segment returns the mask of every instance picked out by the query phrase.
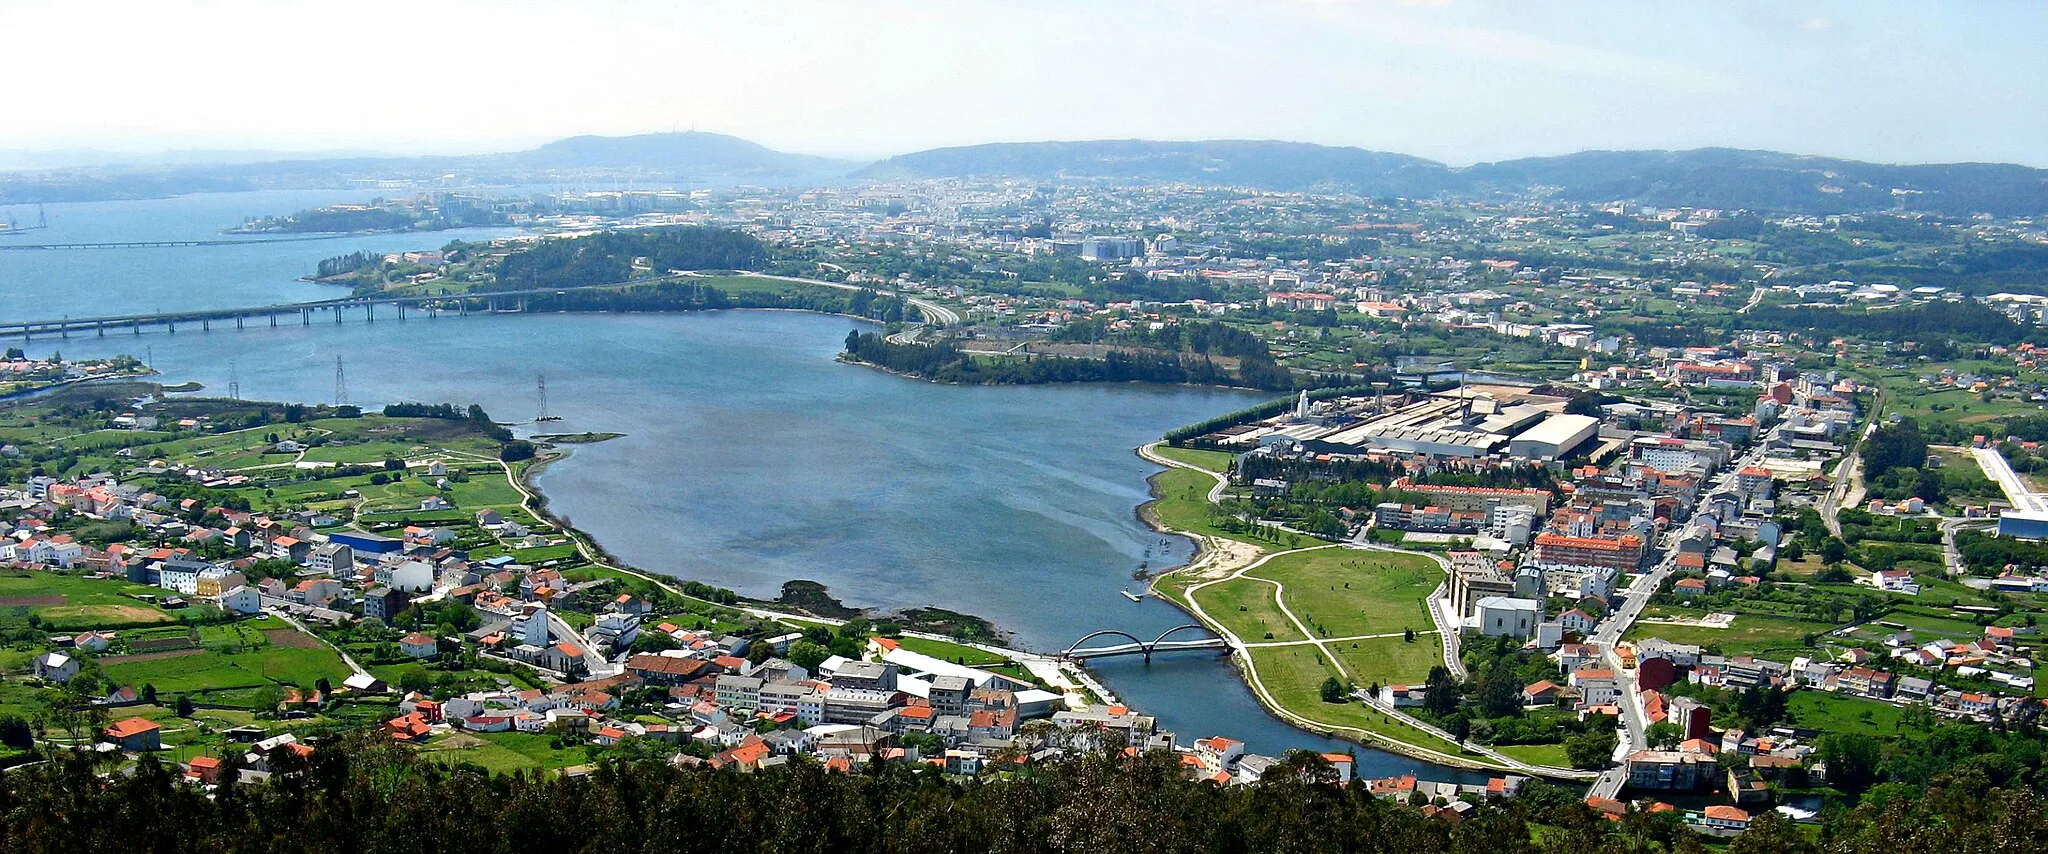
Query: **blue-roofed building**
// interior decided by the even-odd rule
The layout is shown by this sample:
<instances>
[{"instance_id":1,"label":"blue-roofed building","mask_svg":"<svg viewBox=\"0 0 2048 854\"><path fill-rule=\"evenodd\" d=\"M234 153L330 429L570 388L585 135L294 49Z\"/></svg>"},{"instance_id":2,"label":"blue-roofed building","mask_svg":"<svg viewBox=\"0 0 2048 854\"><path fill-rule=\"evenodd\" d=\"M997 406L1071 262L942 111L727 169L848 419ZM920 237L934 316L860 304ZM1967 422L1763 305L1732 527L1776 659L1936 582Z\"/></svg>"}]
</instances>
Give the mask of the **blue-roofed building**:
<instances>
[{"instance_id":1,"label":"blue-roofed building","mask_svg":"<svg viewBox=\"0 0 2048 854\"><path fill-rule=\"evenodd\" d=\"M328 534L329 542L350 546L351 550L358 553L391 554L399 552L405 546L402 540L383 536L373 533L353 531L339 531Z\"/></svg>"},{"instance_id":2,"label":"blue-roofed building","mask_svg":"<svg viewBox=\"0 0 2048 854\"><path fill-rule=\"evenodd\" d=\"M2014 510L2008 510L2001 514L1998 527L1999 536L2019 539L2036 540L2048 539L2048 513L2036 513Z\"/></svg>"}]
</instances>

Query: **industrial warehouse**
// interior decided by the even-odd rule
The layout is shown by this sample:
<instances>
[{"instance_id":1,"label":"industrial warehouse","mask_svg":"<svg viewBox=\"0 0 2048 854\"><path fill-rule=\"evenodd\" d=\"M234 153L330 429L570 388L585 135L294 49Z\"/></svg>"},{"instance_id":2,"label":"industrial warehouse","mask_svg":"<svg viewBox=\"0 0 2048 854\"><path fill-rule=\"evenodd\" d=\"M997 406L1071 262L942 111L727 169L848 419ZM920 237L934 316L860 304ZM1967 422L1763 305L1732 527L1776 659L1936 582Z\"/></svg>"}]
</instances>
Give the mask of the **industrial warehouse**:
<instances>
[{"instance_id":1,"label":"industrial warehouse","mask_svg":"<svg viewBox=\"0 0 2048 854\"><path fill-rule=\"evenodd\" d=\"M1563 412L1567 399L1534 394L1516 387L1491 386L1406 397L1404 402L1377 396L1348 397L1310 403L1304 395L1293 411L1255 424L1240 426L1208 438L1219 446L1241 449L1275 446L1296 446L1308 453L1363 455L1373 453L1411 454L1442 458L1478 458L1496 455L1549 463L1579 454L1601 456L1623 447L1594 443L1601 425L1598 418Z\"/></svg>"}]
</instances>

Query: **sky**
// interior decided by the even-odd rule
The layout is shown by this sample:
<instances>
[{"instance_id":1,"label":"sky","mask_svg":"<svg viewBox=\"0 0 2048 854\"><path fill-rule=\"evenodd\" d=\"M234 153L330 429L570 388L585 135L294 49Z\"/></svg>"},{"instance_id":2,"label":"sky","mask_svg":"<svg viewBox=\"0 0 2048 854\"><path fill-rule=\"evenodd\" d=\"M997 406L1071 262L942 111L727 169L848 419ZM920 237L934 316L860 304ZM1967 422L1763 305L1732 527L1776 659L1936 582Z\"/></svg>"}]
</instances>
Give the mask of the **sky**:
<instances>
[{"instance_id":1,"label":"sky","mask_svg":"<svg viewBox=\"0 0 2048 854\"><path fill-rule=\"evenodd\" d=\"M1447 0L700 0L228 2L165 0L0 0L0 149L148 151L206 148L457 153L522 149L560 136L696 130L733 134L788 151L862 158L978 142L1113 138L1259 138L1350 145L1465 163L1593 149L1745 147L1893 162L2002 161L2048 167L2048 2L1948 2L1578 2Z\"/></svg>"}]
</instances>

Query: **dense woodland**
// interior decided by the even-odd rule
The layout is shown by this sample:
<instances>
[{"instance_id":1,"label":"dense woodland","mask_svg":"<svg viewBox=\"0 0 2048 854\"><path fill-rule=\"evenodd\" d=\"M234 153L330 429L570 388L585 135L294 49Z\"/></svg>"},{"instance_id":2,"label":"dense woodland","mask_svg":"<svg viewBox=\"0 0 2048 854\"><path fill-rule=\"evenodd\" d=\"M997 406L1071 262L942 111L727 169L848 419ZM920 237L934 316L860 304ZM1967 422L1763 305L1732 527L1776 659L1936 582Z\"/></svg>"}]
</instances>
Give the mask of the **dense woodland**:
<instances>
[{"instance_id":1,"label":"dense woodland","mask_svg":"<svg viewBox=\"0 0 2048 854\"><path fill-rule=\"evenodd\" d=\"M1271 361L1243 359L1234 373L1203 354L1158 352L1146 350L1111 351L1101 360L1065 357L1045 357L1017 360L978 359L946 341L928 344L895 344L878 334L853 331L846 338L845 351L847 358L899 373L940 382L990 385L1072 382L1147 382L1242 386L1272 391L1287 391L1296 387L1296 377Z\"/></svg>"},{"instance_id":2,"label":"dense woodland","mask_svg":"<svg viewBox=\"0 0 2048 854\"><path fill-rule=\"evenodd\" d=\"M702 227L671 227L655 229L603 232L573 239L542 241L502 259L494 287L498 290L520 290L613 283L631 279L635 259L643 259L657 275L670 270L751 269L767 259L767 250L756 238L732 229Z\"/></svg>"},{"instance_id":3,"label":"dense woodland","mask_svg":"<svg viewBox=\"0 0 2048 854\"><path fill-rule=\"evenodd\" d=\"M181 783L176 769L147 757L133 773L100 778L83 758L18 768L0 775L0 847L11 852L507 852L917 852L1117 852L1485 852L1644 852L1705 850L1673 813L1632 813L1618 824L1596 816L1571 792L1535 783L1522 799L1483 806L1461 823L1429 817L1416 807L1372 798L1362 786L1338 787L1329 765L1311 754L1292 754L1259 784L1228 788L1189 779L1172 756L1156 753L1129 759L1113 754L1029 766L972 781L891 765L853 774L828 773L811 761L753 774L674 767L656 760L608 759L586 778L491 775L474 766L442 767L372 736L352 736L346 744L321 748L298 769L286 753L269 784L227 786L211 794ZM1968 772L1935 781L1924 794L1870 797L1856 810L1830 812L1815 838L1768 813L1726 848L1732 854L1795 852L1984 854L2048 849L2048 821L2042 801L2027 789L1995 789L1981 773Z\"/></svg>"}]
</instances>

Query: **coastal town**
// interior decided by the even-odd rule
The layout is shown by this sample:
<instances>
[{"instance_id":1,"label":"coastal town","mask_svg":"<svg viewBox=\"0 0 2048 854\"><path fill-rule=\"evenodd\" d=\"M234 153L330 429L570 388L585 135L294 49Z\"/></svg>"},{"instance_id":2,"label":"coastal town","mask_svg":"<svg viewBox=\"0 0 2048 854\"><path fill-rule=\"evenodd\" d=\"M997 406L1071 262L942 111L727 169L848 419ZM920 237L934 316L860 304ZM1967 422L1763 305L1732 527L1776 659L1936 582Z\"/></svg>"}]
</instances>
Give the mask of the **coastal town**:
<instances>
[{"instance_id":1,"label":"coastal town","mask_svg":"<svg viewBox=\"0 0 2048 854\"><path fill-rule=\"evenodd\" d=\"M941 382L1146 381L1235 386L1282 396L1175 430L1138 452L1159 467L1145 519L1200 546L1187 566L1146 573L1143 593L1184 609L1208 636L1060 650L1014 650L975 626L829 614L618 565L585 534L542 512L525 475L583 438L514 433L473 406L262 403L124 381L148 370L133 358L77 363L8 354L25 395L0 422L0 509L9 514L0 590L10 645L0 689L0 735L19 763L64 748L169 756L201 787L292 772L313 743L368 731L448 766L579 776L626 758L752 772L809 760L849 773L880 762L970 778L1104 750L1169 754L1188 778L1241 787L1300 765L1454 823L1489 801L1567 785L1598 815L1664 814L1700 834L1737 835L1763 814L1811 826L1827 802L1876 783L1880 740L1957 725L1988 733L2038 726L2035 625L2048 610L2048 452L2038 297L1942 285L1850 280L1865 244L1938 253L1950 239L2029 247L2048 239L2033 219L1783 215L1524 200L1485 205L1157 183L1050 186L944 178L810 190L615 191L514 199L437 191L244 224L251 233L298 232L334 218L404 232L483 222L529 233L422 250L329 257L311 280L341 286L369 321L383 299L430 317L533 312L796 308L873 319L881 331L851 334L842 360ZM1282 722L1417 762L1414 774L1366 775L1352 752L1299 756L1226 733L1169 731L1087 670L1092 656L1227 654L1260 705ZM25 346L108 329L22 326ZM1792 264L1791 245L1836 257Z\"/></svg>"}]
</instances>

